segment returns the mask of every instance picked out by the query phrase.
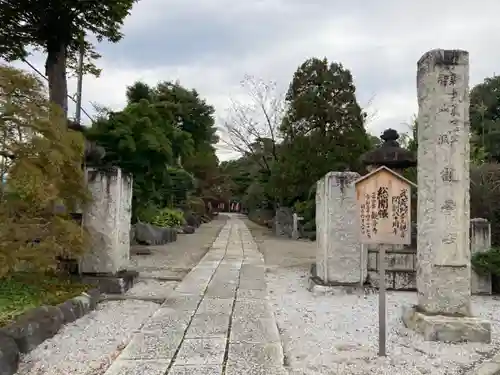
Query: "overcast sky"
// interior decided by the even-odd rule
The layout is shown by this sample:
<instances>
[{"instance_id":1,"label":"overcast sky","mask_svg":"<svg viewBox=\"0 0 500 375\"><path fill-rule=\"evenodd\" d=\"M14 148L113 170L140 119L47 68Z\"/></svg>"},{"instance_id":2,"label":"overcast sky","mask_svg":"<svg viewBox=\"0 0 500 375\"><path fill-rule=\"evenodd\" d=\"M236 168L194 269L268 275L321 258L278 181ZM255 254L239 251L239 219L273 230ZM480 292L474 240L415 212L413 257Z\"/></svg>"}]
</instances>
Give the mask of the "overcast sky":
<instances>
[{"instance_id":1,"label":"overcast sky","mask_svg":"<svg viewBox=\"0 0 500 375\"><path fill-rule=\"evenodd\" d=\"M353 73L360 104L374 114L367 129L377 136L388 126L406 132L406 124L417 111L416 92L416 62L423 53L433 48L464 49L470 52L471 86L500 71L500 0L456 0L356 0L348 1L324 0L140 0L125 23L123 40L115 45L103 43L97 48L104 57L98 62L103 71L100 78L85 77L83 103L85 109L92 113L91 101L117 109L123 106L125 99L125 87L138 79L153 84L161 80L179 80L182 85L197 89L208 102L215 106L218 116L223 116L230 98L241 95L239 83L246 73L267 80L274 80L285 90L296 68L307 58L318 57L340 62ZM43 56L35 56L30 60L43 71ZM70 81L70 92L74 92L76 84ZM231 156L220 151L221 160Z\"/></svg>"}]
</instances>

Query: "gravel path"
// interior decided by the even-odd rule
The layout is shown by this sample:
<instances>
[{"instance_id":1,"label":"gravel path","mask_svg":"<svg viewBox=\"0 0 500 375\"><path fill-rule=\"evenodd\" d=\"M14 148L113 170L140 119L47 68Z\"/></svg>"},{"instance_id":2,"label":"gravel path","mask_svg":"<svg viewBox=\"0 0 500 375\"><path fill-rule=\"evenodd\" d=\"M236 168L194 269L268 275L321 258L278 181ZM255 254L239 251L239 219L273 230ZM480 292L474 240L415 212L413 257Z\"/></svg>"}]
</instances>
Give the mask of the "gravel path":
<instances>
[{"instance_id":1,"label":"gravel path","mask_svg":"<svg viewBox=\"0 0 500 375\"><path fill-rule=\"evenodd\" d=\"M470 366L492 355L494 351L500 350L498 335L500 328L500 301L489 297L473 297L473 304L476 314L490 320L493 326L493 341L491 345L474 343L466 344L448 344L423 341L420 336L405 328L400 319L402 306L416 303L416 294L409 292L388 293L388 357L382 359L377 356L378 346L378 295L358 296L353 295L339 296L314 296L307 289L308 272L303 268L273 268L267 275L269 293L283 339L287 365L291 368L290 375L348 374L411 375L424 374L441 375L464 374Z\"/></svg>"},{"instance_id":2,"label":"gravel path","mask_svg":"<svg viewBox=\"0 0 500 375\"><path fill-rule=\"evenodd\" d=\"M287 365L291 375L340 375L360 374L383 375L413 375L428 374L432 375L479 374L475 372L479 364L500 350L500 300L490 297L473 296L474 313L491 321L493 342L489 345L473 343L467 344L448 344L423 341L420 336L405 328L401 320L402 306L416 303L416 293L396 292L387 294L388 326L387 358L378 358L378 294L360 297L352 295L342 296L315 296L307 290L310 266L315 260L316 243L307 241L295 241L274 236L269 230L246 220L247 224L265 256L269 295L273 306L283 342Z\"/></svg>"},{"instance_id":3,"label":"gravel path","mask_svg":"<svg viewBox=\"0 0 500 375\"><path fill-rule=\"evenodd\" d=\"M147 319L161 307L150 299L165 300L177 285L205 254L228 218L221 214L216 219L209 223L203 224L194 234L178 236L178 241L162 246L151 246L152 255L131 256L131 268L139 271L140 277L134 286L125 294L119 297L125 299L120 301L107 301L99 304L96 310L73 323L67 325L61 329L59 333L22 358L17 375L102 375L130 341L134 333L140 330Z\"/></svg>"},{"instance_id":4,"label":"gravel path","mask_svg":"<svg viewBox=\"0 0 500 375\"><path fill-rule=\"evenodd\" d=\"M95 311L70 324L63 327L59 333L22 358L17 375L99 375L104 373L109 365L114 360L129 341L134 331L140 329L144 321L152 315L159 307L155 302L133 301L113 301L101 303Z\"/></svg>"}]
</instances>

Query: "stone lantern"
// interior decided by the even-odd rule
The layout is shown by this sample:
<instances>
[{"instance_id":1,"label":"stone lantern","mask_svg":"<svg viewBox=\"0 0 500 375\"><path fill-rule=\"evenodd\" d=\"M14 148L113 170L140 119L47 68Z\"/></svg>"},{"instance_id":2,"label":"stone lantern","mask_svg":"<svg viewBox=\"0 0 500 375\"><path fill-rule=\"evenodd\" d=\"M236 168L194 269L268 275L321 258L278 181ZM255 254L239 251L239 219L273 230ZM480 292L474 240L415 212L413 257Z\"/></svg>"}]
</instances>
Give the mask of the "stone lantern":
<instances>
[{"instance_id":1,"label":"stone lantern","mask_svg":"<svg viewBox=\"0 0 500 375\"><path fill-rule=\"evenodd\" d=\"M393 129L386 129L380 137L383 141L382 145L376 149L365 153L361 156L361 161L369 172L379 167L384 166L391 169L400 175L407 168L413 167L417 165L417 160L415 155L410 151L401 147L398 141L399 135L397 131Z\"/></svg>"}]
</instances>

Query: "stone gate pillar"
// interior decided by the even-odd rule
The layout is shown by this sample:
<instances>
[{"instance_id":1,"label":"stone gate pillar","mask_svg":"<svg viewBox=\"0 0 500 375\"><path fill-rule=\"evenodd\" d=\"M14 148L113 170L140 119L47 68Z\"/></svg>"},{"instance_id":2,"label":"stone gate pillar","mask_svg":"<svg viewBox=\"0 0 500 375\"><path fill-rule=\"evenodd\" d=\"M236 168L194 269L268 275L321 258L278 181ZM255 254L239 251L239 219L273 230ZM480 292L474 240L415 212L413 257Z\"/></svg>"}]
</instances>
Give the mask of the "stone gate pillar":
<instances>
[{"instance_id":1,"label":"stone gate pillar","mask_svg":"<svg viewBox=\"0 0 500 375\"><path fill-rule=\"evenodd\" d=\"M367 261L362 263L361 244L359 238L359 224L356 195L354 183L360 176L357 172L330 172L318 181L316 193L316 237L317 249L316 258L316 275L326 285L360 285L362 275L366 275Z\"/></svg>"},{"instance_id":2,"label":"stone gate pillar","mask_svg":"<svg viewBox=\"0 0 500 375\"><path fill-rule=\"evenodd\" d=\"M418 119L418 203L417 276L418 306L404 310L403 319L406 325L422 333L427 340L451 341L491 341L490 323L471 317L471 273L469 239L469 100L468 92L469 78L469 52L458 50L433 50L423 55L418 62L417 85L419 110Z\"/></svg>"},{"instance_id":3,"label":"stone gate pillar","mask_svg":"<svg viewBox=\"0 0 500 375\"><path fill-rule=\"evenodd\" d=\"M88 188L92 195L93 201L85 211L83 217L83 223L91 236L91 247L83 256L80 262L80 271L85 274L98 275L115 275L120 271L124 271L129 264L131 214L132 190L132 177L122 172L120 168L115 167L106 171L101 171L94 168L86 168Z\"/></svg>"}]
</instances>

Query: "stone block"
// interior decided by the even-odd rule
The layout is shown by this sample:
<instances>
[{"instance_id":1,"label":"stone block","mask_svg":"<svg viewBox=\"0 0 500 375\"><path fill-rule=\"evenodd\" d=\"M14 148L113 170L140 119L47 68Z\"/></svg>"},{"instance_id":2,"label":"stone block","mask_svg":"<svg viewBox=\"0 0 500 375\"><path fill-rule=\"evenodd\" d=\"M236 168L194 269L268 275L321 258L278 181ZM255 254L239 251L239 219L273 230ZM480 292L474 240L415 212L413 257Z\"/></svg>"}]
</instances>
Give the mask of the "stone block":
<instances>
[{"instance_id":1,"label":"stone block","mask_svg":"<svg viewBox=\"0 0 500 375\"><path fill-rule=\"evenodd\" d=\"M195 228L194 226L186 225L182 227L183 233L186 234L191 234L195 233Z\"/></svg>"},{"instance_id":2,"label":"stone block","mask_svg":"<svg viewBox=\"0 0 500 375\"><path fill-rule=\"evenodd\" d=\"M185 336L187 338L226 338L229 329L230 315L226 314L202 313L204 314L196 313L191 322Z\"/></svg>"},{"instance_id":3,"label":"stone block","mask_svg":"<svg viewBox=\"0 0 500 375\"><path fill-rule=\"evenodd\" d=\"M91 284L96 286L100 293L111 294L122 294L129 290L133 285L135 280L138 276L138 272L131 270L129 271L125 270L114 274L86 274L82 275L82 282L86 284Z\"/></svg>"},{"instance_id":4,"label":"stone block","mask_svg":"<svg viewBox=\"0 0 500 375\"><path fill-rule=\"evenodd\" d=\"M148 375L164 375L169 367L170 361L158 361L128 360L118 359L113 362L104 375L137 375L141 374Z\"/></svg>"},{"instance_id":5,"label":"stone block","mask_svg":"<svg viewBox=\"0 0 500 375\"><path fill-rule=\"evenodd\" d=\"M184 339L175 361L175 365L220 365L223 363L226 344L226 338L202 338L198 339Z\"/></svg>"},{"instance_id":6,"label":"stone block","mask_svg":"<svg viewBox=\"0 0 500 375\"><path fill-rule=\"evenodd\" d=\"M174 365L169 372L169 375L221 375L223 370L222 369L222 365Z\"/></svg>"},{"instance_id":7,"label":"stone block","mask_svg":"<svg viewBox=\"0 0 500 375\"><path fill-rule=\"evenodd\" d=\"M261 343L261 344L281 342L279 332L274 318L261 318L249 316L244 317L238 316L233 317L230 338L230 343Z\"/></svg>"},{"instance_id":8,"label":"stone block","mask_svg":"<svg viewBox=\"0 0 500 375\"><path fill-rule=\"evenodd\" d=\"M239 375L243 374L248 375L289 375L289 372L284 367L280 366L279 367L273 366L272 367L255 364L250 365L229 365L226 367L226 371L225 375Z\"/></svg>"},{"instance_id":9,"label":"stone block","mask_svg":"<svg viewBox=\"0 0 500 375\"><path fill-rule=\"evenodd\" d=\"M227 366L244 368L253 365L258 364L266 367L281 366L284 361L284 355L282 346L280 342L274 343L257 344L253 343L250 344L246 343L230 343L229 348Z\"/></svg>"},{"instance_id":10,"label":"stone block","mask_svg":"<svg viewBox=\"0 0 500 375\"><path fill-rule=\"evenodd\" d=\"M120 168L113 168L106 171L102 171L89 167L86 171L88 188L92 195L92 203L85 211L83 217L83 224L90 233L92 244L91 248L83 255L80 261L80 272L85 273L107 273L114 274L126 268L129 263L131 209L132 191L132 177L122 172Z\"/></svg>"},{"instance_id":11,"label":"stone block","mask_svg":"<svg viewBox=\"0 0 500 375\"><path fill-rule=\"evenodd\" d=\"M135 334L130 342L119 357L119 359L142 360L166 360L171 361L178 348L182 341L183 333L178 333L166 336L160 333L141 333L143 332Z\"/></svg>"},{"instance_id":12,"label":"stone block","mask_svg":"<svg viewBox=\"0 0 500 375\"><path fill-rule=\"evenodd\" d=\"M206 297L217 298L233 298L236 294L237 284L233 283L218 282L216 283L211 283L209 284L205 294Z\"/></svg>"},{"instance_id":13,"label":"stone block","mask_svg":"<svg viewBox=\"0 0 500 375\"><path fill-rule=\"evenodd\" d=\"M28 353L47 339L52 337L57 333L64 323L64 316L61 310L53 306L40 306L22 315L14 322L0 329L0 333L10 336L16 343L21 353Z\"/></svg>"},{"instance_id":14,"label":"stone block","mask_svg":"<svg viewBox=\"0 0 500 375\"><path fill-rule=\"evenodd\" d=\"M161 227L153 226L155 225L139 222L135 224L135 234L136 242L140 244L149 245L147 246L156 245L160 245L177 241L177 232L176 228Z\"/></svg>"},{"instance_id":15,"label":"stone block","mask_svg":"<svg viewBox=\"0 0 500 375\"><path fill-rule=\"evenodd\" d=\"M457 317L438 315L427 315L421 312L417 311L416 306L403 308L403 321L406 327L411 329L423 335L424 340L429 341L438 341L454 343L463 342L474 342L491 343L491 322L482 319L473 317Z\"/></svg>"},{"instance_id":16,"label":"stone block","mask_svg":"<svg viewBox=\"0 0 500 375\"><path fill-rule=\"evenodd\" d=\"M361 176L357 173L353 172L330 172L317 182L316 197L316 216L317 248L316 253L317 275L326 284L334 283L339 284L347 284L360 283L366 272L367 261L362 262L362 248L359 238L359 223L356 193L354 182Z\"/></svg>"},{"instance_id":17,"label":"stone block","mask_svg":"<svg viewBox=\"0 0 500 375\"><path fill-rule=\"evenodd\" d=\"M220 298L216 298L204 297L197 310L197 314L209 314L209 313L230 315L232 311L233 305L233 299L231 298L224 299Z\"/></svg>"},{"instance_id":18,"label":"stone block","mask_svg":"<svg viewBox=\"0 0 500 375\"><path fill-rule=\"evenodd\" d=\"M64 323L69 323L74 321L78 319L79 317L78 304L73 301L69 300L70 301L65 301L65 302L58 305L57 304L57 308L62 312L63 318Z\"/></svg>"},{"instance_id":19,"label":"stone block","mask_svg":"<svg viewBox=\"0 0 500 375\"><path fill-rule=\"evenodd\" d=\"M180 293L176 291L168 298L165 301L161 306L163 308L169 308L178 311L190 312L194 313L196 310L202 298L201 295L186 294Z\"/></svg>"},{"instance_id":20,"label":"stone block","mask_svg":"<svg viewBox=\"0 0 500 375\"><path fill-rule=\"evenodd\" d=\"M161 308L155 312L151 318L146 321L141 330L144 333L171 335L183 334L188 325L192 315L184 311L179 311L168 308Z\"/></svg>"},{"instance_id":21,"label":"stone block","mask_svg":"<svg viewBox=\"0 0 500 375\"><path fill-rule=\"evenodd\" d=\"M18 346L13 338L4 333L0 332L0 375L12 375L16 373L18 368L19 359L20 355Z\"/></svg>"}]
</instances>

